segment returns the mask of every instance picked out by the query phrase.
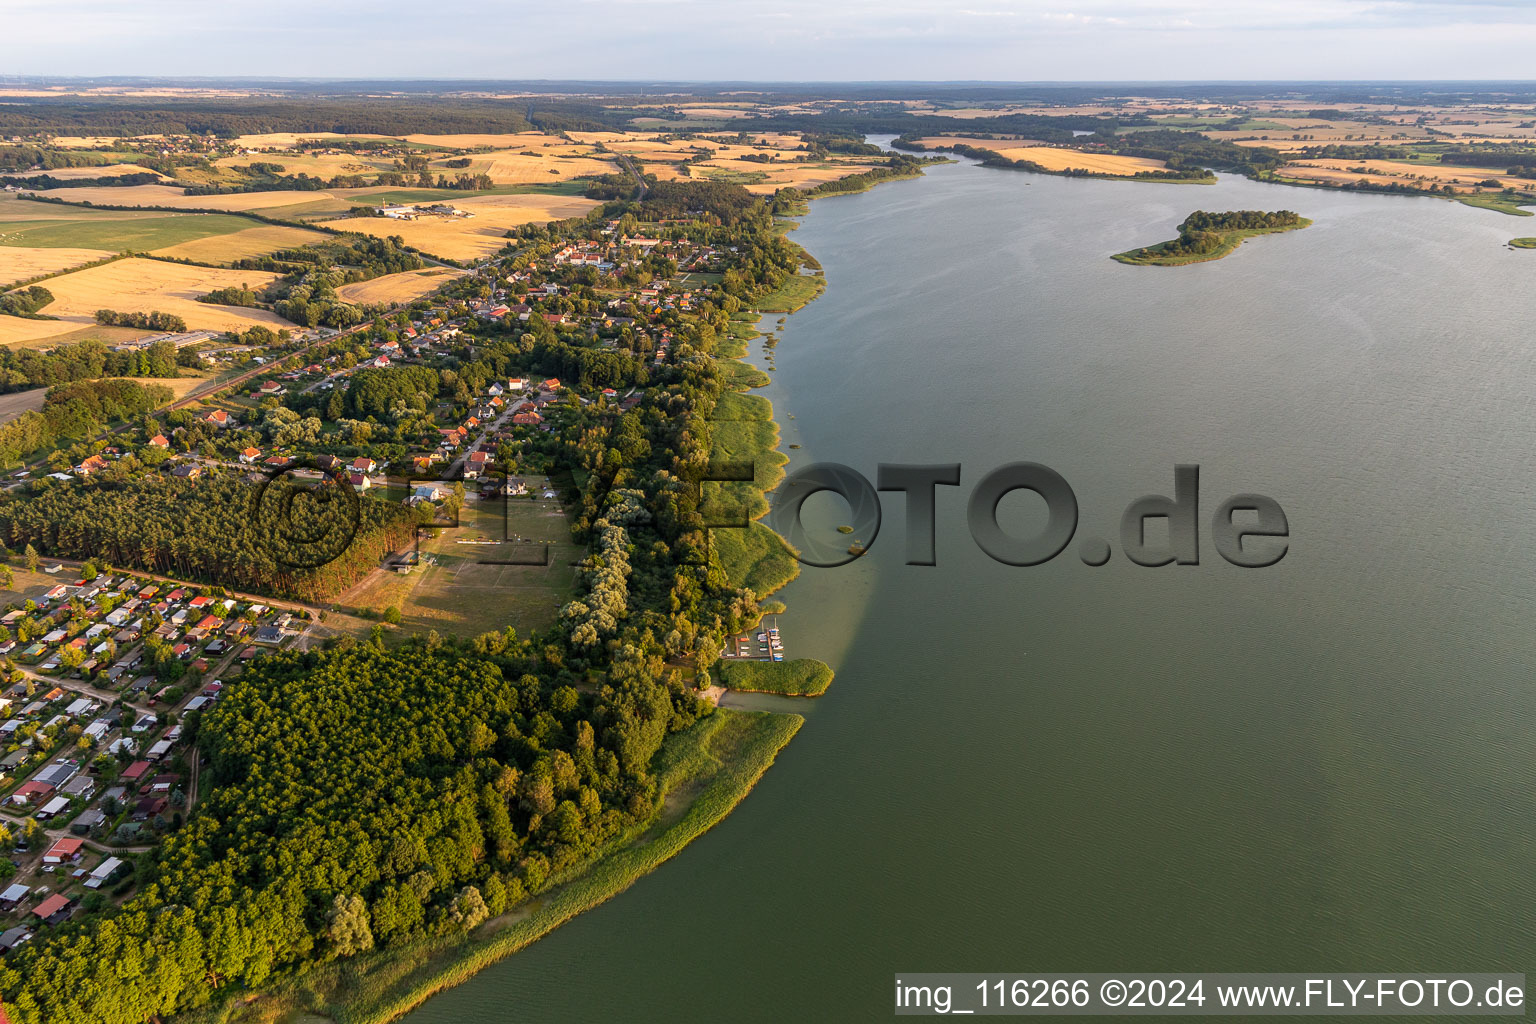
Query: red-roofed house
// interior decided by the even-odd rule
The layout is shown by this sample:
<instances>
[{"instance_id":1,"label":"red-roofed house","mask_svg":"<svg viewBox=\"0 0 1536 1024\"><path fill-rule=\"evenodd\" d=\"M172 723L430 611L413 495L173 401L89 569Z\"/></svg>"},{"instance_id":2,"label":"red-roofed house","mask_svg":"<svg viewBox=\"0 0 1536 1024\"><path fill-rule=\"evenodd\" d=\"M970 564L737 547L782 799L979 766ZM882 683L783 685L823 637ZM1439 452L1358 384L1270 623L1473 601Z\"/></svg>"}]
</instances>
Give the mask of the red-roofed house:
<instances>
[{"instance_id":1,"label":"red-roofed house","mask_svg":"<svg viewBox=\"0 0 1536 1024\"><path fill-rule=\"evenodd\" d=\"M39 919L47 920L67 910L71 906L72 900L63 894L56 893L50 896L31 911Z\"/></svg>"},{"instance_id":2,"label":"red-roofed house","mask_svg":"<svg viewBox=\"0 0 1536 1024\"><path fill-rule=\"evenodd\" d=\"M76 838L64 838L56 841L44 854L42 860L43 864L59 864L76 861L80 857L83 846L83 840Z\"/></svg>"},{"instance_id":3,"label":"red-roofed house","mask_svg":"<svg viewBox=\"0 0 1536 1024\"><path fill-rule=\"evenodd\" d=\"M216 428L222 428L228 426L230 422L230 418L227 412L222 409L215 409L205 414L201 419L201 421Z\"/></svg>"}]
</instances>

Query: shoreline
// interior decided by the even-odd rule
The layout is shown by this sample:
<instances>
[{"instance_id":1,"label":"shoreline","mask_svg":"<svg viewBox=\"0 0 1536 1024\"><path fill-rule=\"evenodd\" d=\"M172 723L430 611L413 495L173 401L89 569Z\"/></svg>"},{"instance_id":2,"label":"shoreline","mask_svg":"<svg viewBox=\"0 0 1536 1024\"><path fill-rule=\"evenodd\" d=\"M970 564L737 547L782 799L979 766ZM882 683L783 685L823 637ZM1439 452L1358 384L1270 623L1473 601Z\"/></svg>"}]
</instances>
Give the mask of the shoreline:
<instances>
[{"instance_id":1,"label":"shoreline","mask_svg":"<svg viewBox=\"0 0 1536 1024\"><path fill-rule=\"evenodd\" d=\"M718 700L727 693L751 693L805 700L823 695L832 683L832 667L812 658L765 665L809 667L822 683L817 692L789 693L784 690L711 686L701 694L716 705L713 714L668 742L658 757L669 760L653 814L613 842L609 849L560 877L537 899L482 924L475 932L424 939L414 945L340 963L324 963L267 991L232 996L227 1002L177 1016L175 1024L390 1024L437 994L471 979L482 970L532 944L572 918L618 895L724 819L749 793L804 723L804 717L787 711L758 711L719 707ZM735 374L726 391L757 400L767 414L760 422L772 432L765 450L777 456L768 488L758 488L763 507L748 525L771 536L788 556L787 570L774 585L758 594L758 619L782 609L782 602L766 600L799 575L799 564L784 538L760 522L769 492L782 480L789 457L782 450L782 435L769 398L751 393L769 383L768 375L745 361L752 340L778 334L761 330L762 317L782 311L784 318L815 300L825 290L825 277L812 255L798 247L817 284L811 294L784 311L754 307L748 311L751 337L728 333L714 359L724 367L734 363L752 372ZM864 191L886 181L922 176L918 173L879 180L855 191L822 193L806 199ZM673 802L678 794L688 794L686 804Z\"/></svg>"},{"instance_id":2,"label":"shoreline","mask_svg":"<svg viewBox=\"0 0 1536 1024\"><path fill-rule=\"evenodd\" d=\"M175 1017L176 1024L251 1024L283 1021L292 1024L387 1024L413 1011L435 995L473 978L482 970L534 943L576 916L616 896L672 858L731 813L750 792L805 721L793 714L717 708L712 715L671 739L658 756L667 759L665 788L660 791L651 817L635 825L599 856L561 877L533 901L486 922L473 932L424 939L412 945L344 963L329 962L267 991ZM679 793L689 796L684 804L671 800Z\"/></svg>"}]
</instances>

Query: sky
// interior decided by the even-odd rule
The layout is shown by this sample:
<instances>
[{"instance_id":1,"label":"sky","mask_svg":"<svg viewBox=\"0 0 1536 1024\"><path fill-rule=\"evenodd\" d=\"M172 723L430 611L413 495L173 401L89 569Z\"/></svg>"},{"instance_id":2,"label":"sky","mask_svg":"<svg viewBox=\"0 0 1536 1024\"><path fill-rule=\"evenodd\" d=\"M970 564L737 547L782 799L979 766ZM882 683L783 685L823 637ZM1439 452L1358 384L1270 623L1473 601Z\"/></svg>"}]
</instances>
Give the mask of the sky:
<instances>
[{"instance_id":1,"label":"sky","mask_svg":"<svg viewBox=\"0 0 1536 1024\"><path fill-rule=\"evenodd\" d=\"M0 75L552 79L703 81L1131 81L1135 80L1536 79L1536 3L1527 0L894 0L429 0L47 0L0 0Z\"/></svg>"}]
</instances>

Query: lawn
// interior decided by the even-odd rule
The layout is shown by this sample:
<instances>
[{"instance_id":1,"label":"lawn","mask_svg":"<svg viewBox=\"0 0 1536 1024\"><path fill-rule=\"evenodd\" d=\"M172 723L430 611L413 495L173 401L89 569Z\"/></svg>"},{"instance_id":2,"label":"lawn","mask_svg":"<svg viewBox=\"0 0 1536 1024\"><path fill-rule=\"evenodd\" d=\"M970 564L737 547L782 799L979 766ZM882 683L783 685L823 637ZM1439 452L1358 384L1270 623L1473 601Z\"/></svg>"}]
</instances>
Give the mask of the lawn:
<instances>
[{"instance_id":1,"label":"lawn","mask_svg":"<svg viewBox=\"0 0 1536 1024\"><path fill-rule=\"evenodd\" d=\"M1526 217L1535 215L1529 207L1536 206L1536 198L1523 195L1506 195L1502 193L1474 193L1455 195L1456 200L1470 206L1482 209L1486 209L1510 215Z\"/></svg>"},{"instance_id":2,"label":"lawn","mask_svg":"<svg viewBox=\"0 0 1536 1024\"><path fill-rule=\"evenodd\" d=\"M576 564L586 553L571 540L568 521L557 499L512 497L467 501L454 528L424 529L419 544L420 564L408 575L380 571L338 601L341 610L355 616L363 612L378 616L389 607L400 607L402 634L431 630L469 637L511 626L523 635L552 626L560 608L574 597ZM529 478L530 491L541 495L543 478ZM549 564L541 564L546 546Z\"/></svg>"}]
</instances>

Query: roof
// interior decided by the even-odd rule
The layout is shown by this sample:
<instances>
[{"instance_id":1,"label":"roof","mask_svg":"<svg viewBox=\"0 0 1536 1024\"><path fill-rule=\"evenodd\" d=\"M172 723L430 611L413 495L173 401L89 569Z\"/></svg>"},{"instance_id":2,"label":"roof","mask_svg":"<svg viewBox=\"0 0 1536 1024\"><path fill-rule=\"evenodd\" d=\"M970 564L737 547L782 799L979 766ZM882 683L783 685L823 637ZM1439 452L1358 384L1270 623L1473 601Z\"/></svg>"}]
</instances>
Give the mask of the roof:
<instances>
[{"instance_id":1,"label":"roof","mask_svg":"<svg viewBox=\"0 0 1536 1024\"><path fill-rule=\"evenodd\" d=\"M62 894L53 894L33 909L32 913L38 917L45 919L66 908L70 905L71 901L68 897Z\"/></svg>"},{"instance_id":2,"label":"roof","mask_svg":"<svg viewBox=\"0 0 1536 1024\"><path fill-rule=\"evenodd\" d=\"M67 858L72 857L79 853L83 845L83 840L72 838L64 838L56 841L44 854L45 858L52 857Z\"/></svg>"}]
</instances>

